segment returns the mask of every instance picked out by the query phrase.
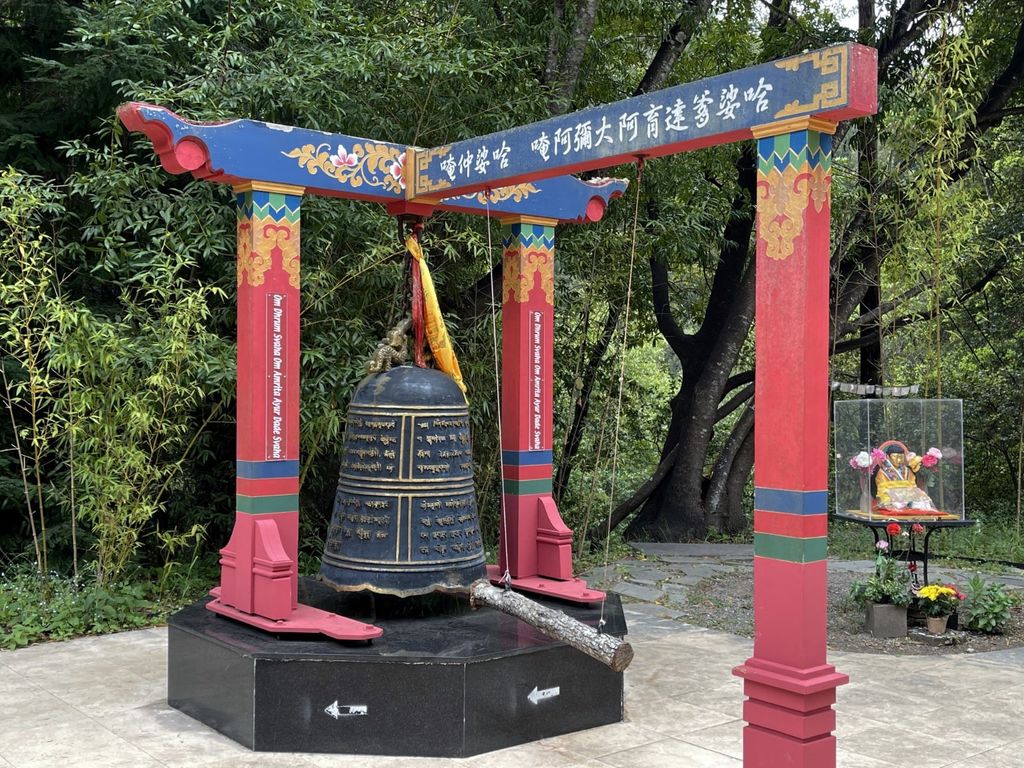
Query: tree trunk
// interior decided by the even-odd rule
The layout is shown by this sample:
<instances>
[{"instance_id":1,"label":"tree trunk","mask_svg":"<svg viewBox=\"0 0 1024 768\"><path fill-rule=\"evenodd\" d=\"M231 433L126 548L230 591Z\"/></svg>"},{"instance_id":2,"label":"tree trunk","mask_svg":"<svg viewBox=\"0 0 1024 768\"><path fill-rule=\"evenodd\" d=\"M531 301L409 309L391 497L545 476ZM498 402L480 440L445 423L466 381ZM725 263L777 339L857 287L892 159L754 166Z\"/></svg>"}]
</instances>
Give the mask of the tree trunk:
<instances>
[{"instance_id":1,"label":"tree trunk","mask_svg":"<svg viewBox=\"0 0 1024 768\"><path fill-rule=\"evenodd\" d=\"M719 405L727 392L729 376L738 359L752 322L754 310L754 265L750 245L753 228L753 201L756 179L753 148L747 146L736 161L740 190L732 202L732 213L724 232L719 266L716 271L704 320L696 334L684 335L672 317L666 266L652 260L652 297L659 328L680 360L683 370L680 388L672 402L672 418L662 453L663 458L677 443L681 447L672 468L627 528L625 537L680 541L704 539L707 533L709 511L706 494L714 486L705 473L705 461L719 416ZM716 510L723 494L720 490L713 504Z\"/></svg>"},{"instance_id":2,"label":"tree trunk","mask_svg":"<svg viewBox=\"0 0 1024 768\"><path fill-rule=\"evenodd\" d=\"M858 165L860 184L868 200L873 200L878 193L878 134L876 120L869 119L861 121L857 139ZM882 255L879 251L877 229L872 227L865 263L865 281L867 285L860 307L862 315L880 310L881 293L880 288ZM883 384L882 366L881 319L878 321L874 338L866 341L860 352L859 383L879 386ZM875 0L858 0L859 35L863 43L871 44L876 24ZM862 337L873 330L865 327L859 332Z\"/></svg>"},{"instance_id":3,"label":"tree trunk","mask_svg":"<svg viewBox=\"0 0 1024 768\"><path fill-rule=\"evenodd\" d=\"M582 387L554 477L552 494L557 504L561 504L567 490L575 459L581 445L589 413L590 399L597 373L600 369L621 317L622 305L614 305L609 311L601 336L591 349L582 379ZM675 64L692 39L693 35L707 16L712 0L687 0L682 10L664 37L632 95L635 96L665 87ZM548 63L546 71L552 71L557 51L549 37ZM555 2L555 17L561 20L564 13L564 2ZM671 430L662 453L662 460L673 447ZM592 6L596 10L596 4L582 3L577 13L587 14ZM657 217L649 206L647 220Z\"/></svg>"},{"instance_id":4,"label":"tree trunk","mask_svg":"<svg viewBox=\"0 0 1024 768\"><path fill-rule=\"evenodd\" d=\"M752 471L754 459L754 432L752 424L751 428L744 439L730 469L726 485L726 494L723 500L724 509L720 516L723 521L721 531L726 534L733 535L739 534L747 528L748 522L744 501L746 488Z\"/></svg>"}]
</instances>

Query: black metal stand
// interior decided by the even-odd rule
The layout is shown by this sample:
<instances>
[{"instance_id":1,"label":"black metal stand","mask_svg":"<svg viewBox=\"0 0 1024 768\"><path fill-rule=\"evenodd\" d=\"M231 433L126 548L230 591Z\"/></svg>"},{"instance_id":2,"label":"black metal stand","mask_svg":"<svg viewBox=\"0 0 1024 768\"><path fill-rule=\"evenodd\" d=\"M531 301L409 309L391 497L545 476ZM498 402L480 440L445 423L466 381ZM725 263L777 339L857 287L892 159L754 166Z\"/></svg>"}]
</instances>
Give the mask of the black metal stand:
<instances>
[{"instance_id":1,"label":"black metal stand","mask_svg":"<svg viewBox=\"0 0 1024 768\"><path fill-rule=\"evenodd\" d=\"M924 584L929 584L930 538L935 531L944 528L961 528L976 525L977 520L901 520L897 519L881 520L870 520L850 515L836 514L835 518L863 525L869 528L873 535L875 546L881 539L881 534L885 534L891 556L909 561L922 562ZM896 551L893 547L893 540L885 530L887 526L894 522L899 524L903 527L917 523L924 528L923 551L918 551L915 546L915 535L911 533L910 548L906 550Z\"/></svg>"}]
</instances>

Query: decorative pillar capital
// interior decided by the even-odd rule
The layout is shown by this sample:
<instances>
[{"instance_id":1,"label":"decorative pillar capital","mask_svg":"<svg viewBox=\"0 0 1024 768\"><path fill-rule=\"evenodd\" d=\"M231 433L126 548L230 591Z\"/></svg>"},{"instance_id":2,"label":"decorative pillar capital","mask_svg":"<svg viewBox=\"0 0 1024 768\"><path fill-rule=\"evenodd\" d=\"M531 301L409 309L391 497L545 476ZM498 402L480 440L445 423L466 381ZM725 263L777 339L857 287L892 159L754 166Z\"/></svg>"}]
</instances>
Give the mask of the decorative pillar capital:
<instances>
[{"instance_id":1,"label":"decorative pillar capital","mask_svg":"<svg viewBox=\"0 0 1024 768\"><path fill-rule=\"evenodd\" d=\"M752 127L751 132L755 139L759 139L808 130L833 135L838 127L836 123L813 117L799 117Z\"/></svg>"},{"instance_id":2,"label":"decorative pillar capital","mask_svg":"<svg viewBox=\"0 0 1024 768\"><path fill-rule=\"evenodd\" d=\"M306 187L254 180L247 180L233 186L233 190L237 194L256 191L287 195L302 196Z\"/></svg>"},{"instance_id":3,"label":"decorative pillar capital","mask_svg":"<svg viewBox=\"0 0 1024 768\"><path fill-rule=\"evenodd\" d=\"M519 224L524 224L548 227L554 227L560 222L556 219L526 215L515 215L498 218L502 226L510 227Z\"/></svg>"}]
</instances>

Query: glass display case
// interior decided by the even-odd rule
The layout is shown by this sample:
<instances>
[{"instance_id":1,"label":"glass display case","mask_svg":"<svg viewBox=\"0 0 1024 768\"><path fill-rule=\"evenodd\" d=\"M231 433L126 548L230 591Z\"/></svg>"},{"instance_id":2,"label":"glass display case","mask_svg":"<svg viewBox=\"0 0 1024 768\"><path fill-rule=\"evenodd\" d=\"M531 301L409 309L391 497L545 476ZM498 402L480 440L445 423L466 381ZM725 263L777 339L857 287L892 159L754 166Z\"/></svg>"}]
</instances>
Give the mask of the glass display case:
<instances>
[{"instance_id":1,"label":"glass display case","mask_svg":"<svg viewBox=\"0 0 1024 768\"><path fill-rule=\"evenodd\" d=\"M950 522L965 520L963 471L964 467L962 401L950 399L859 399L836 401L834 405L835 467L834 495L837 516L863 521L892 520Z\"/></svg>"}]
</instances>

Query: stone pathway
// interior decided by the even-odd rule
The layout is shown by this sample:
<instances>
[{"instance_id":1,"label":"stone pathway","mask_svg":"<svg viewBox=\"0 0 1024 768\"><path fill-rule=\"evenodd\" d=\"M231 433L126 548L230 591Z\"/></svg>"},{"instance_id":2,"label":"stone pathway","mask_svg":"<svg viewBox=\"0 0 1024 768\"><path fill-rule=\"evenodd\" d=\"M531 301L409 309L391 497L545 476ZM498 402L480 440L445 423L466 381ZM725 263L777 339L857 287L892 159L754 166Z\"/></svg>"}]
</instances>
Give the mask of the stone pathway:
<instances>
[{"instance_id":1,"label":"stone pathway","mask_svg":"<svg viewBox=\"0 0 1024 768\"><path fill-rule=\"evenodd\" d=\"M750 565L751 548L738 545L644 545L646 560L626 559L593 578L607 579L623 597L636 658L626 673L625 722L465 759L347 757L335 755L253 753L166 705L166 629L153 629L40 645L0 655L0 768L39 768L74 764L78 768L258 768L357 765L361 767L488 768L742 768L741 682L730 670L752 654L750 640L681 623L656 599L684 591L705 576ZM851 683L839 689L838 712L839 768L1024 768L1024 648L982 654L935 657L832 653L829 660L851 677ZM831 565L862 569L860 563Z\"/></svg>"},{"instance_id":2,"label":"stone pathway","mask_svg":"<svg viewBox=\"0 0 1024 768\"><path fill-rule=\"evenodd\" d=\"M682 615L671 606L685 603L690 588L709 576L751 569L753 557L753 546L743 544L705 544L638 543L633 546L645 559L626 558L608 566L596 568L582 575L595 587L621 595L629 612L635 613L638 620L675 621ZM970 571L931 566L931 580L964 584L975 574ZM828 560L829 570L868 574L874 570L874 560L860 560L854 561ZM1000 582L1013 589L1024 589L1024 575L985 575L986 580Z\"/></svg>"}]
</instances>

